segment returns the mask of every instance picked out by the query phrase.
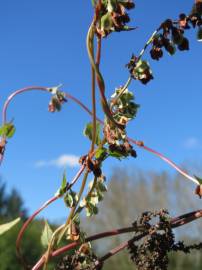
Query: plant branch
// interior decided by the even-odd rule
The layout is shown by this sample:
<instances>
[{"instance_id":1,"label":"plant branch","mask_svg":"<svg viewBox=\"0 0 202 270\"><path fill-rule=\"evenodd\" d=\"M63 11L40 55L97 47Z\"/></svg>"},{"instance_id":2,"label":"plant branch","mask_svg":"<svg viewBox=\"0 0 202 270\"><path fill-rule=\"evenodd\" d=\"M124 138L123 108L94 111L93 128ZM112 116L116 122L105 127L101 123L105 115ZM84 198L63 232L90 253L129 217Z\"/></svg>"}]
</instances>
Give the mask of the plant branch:
<instances>
[{"instance_id":1,"label":"plant branch","mask_svg":"<svg viewBox=\"0 0 202 270\"><path fill-rule=\"evenodd\" d=\"M142 148L147 151L157 156L161 159L167 163L176 170L182 175L186 178L190 180L196 184L198 185L200 184L198 180L195 178L191 176L185 171L182 169L171 160L155 150L147 146L145 146L143 142L137 141L131 138L128 138L129 141L135 144L141 148Z\"/></svg>"},{"instance_id":2,"label":"plant branch","mask_svg":"<svg viewBox=\"0 0 202 270\"><path fill-rule=\"evenodd\" d=\"M39 213L43 211L45 208L58 199L59 199L60 196L58 195L53 197L46 202L36 211L31 215L23 225L18 234L16 242L16 252L18 257L23 265L26 266L25 261L21 252L20 245L21 247L21 242L24 234L26 230L29 225Z\"/></svg>"},{"instance_id":3,"label":"plant branch","mask_svg":"<svg viewBox=\"0 0 202 270\"><path fill-rule=\"evenodd\" d=\"M196 211L188 213L178 217L171 219L170 222L172 228L176 228L184 225L194 221L202 217L202 209ZM116 236L122 234L133 232L138 230L138 227L130 226L132 227L123 228L105 232L96 234L85 239L85 242L90 242L108 237ZM73 242L57 250L53 251L50 255L50 257L55 257L75 248L81 244L80 242ZM31 270L36 270L41 269L44 263L44 256L42 256L35 266ZM136 241L147 235L150 232L148 231L137 236L136 235L137 239L135 237L128 241L127 240L127 243L131 243L129 241ZM117 252L122 250L123 248L127 247L126 242L125 242L115 249L113 249L113 252L117 253ZM142 226L140 226L140 231L142 228ZM158 223L156 226L158 227Z\"/></svg>"}]
</instances>

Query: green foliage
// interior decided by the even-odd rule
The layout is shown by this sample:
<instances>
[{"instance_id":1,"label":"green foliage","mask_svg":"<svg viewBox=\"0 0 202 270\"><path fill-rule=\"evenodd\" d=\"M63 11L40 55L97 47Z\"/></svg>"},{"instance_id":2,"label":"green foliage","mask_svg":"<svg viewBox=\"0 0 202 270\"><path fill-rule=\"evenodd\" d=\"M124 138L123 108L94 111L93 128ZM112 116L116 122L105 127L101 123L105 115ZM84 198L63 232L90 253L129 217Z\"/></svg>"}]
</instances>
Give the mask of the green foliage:
<instances>
[{"instance_id":1,"label":"green foliage","mask_svg":"<svg viewBox=\"0 0 202 270\"><path fill-rule=\"evenodd\" d=\"M83 133L84 135L85 136L89 138L89 140L93 141L92 140L93 134L93 125L92 123L88 123L84 129ZM96 145L99 145L101 141L100 134L100 125L98 121L96 124L96 137L95 141Z\"/></svg>"},{"instance_id":2,"label":"green foliage","mask_svg":"<svg viewBox=\"0 0 202 270\"><path fill-rule=\"evenodd\" d=\"M3 224L0 225L0 235L4 234L5 233L15 226L20 220L20 218L18 218L10 222Z\"/></svg>"},{"instance_id":3,"label":"green foliage","mask_svg":"<svg viewBox=\"0 0 202 270\"><path fill-rule=\"evenodd\" d=\"M67 187L67 181L66 174L64 171L63 176L63 177L61 185L59 189L58 190L55 195L58 196L56 195L63 196L65 194Z\"/></svg>"},{"instance_id":4,"label":"green foliage","mask_svg":"<svg viewBox=\"0 0 202 270\"><path fill-rule=\"evenodd\" d=\"M78 196L76 192L75 192L70 189L70 190L65 193L64 197L64 201L67 207L71 208L75 206L76 206L78 200Z\"/></svg>"},{"instance_id":5,"label":"green foliage","mask_svg":"<svg viewBox=\"0 0 202 270\"><path fill-rule=\"evenodd\" d=\"M12 138L15 133L16 130L14 124L11 122L5 124L1 127L0 128L0 136L4 136L3 137L5 136L7 138Z\"/></svg>"},{"instance_id":6,"label":"green foliage","mask_svg":"<svg viewBox=\"0 0 202 270\"><path fill-rule=\"evenodd\" d=\"M47 221L45 221L44 226L44 228L41 235L41 243L44 248L47 248L51 239L51 238L53 234L53 232L50 226Z\"/></svg>"}]
</instances>

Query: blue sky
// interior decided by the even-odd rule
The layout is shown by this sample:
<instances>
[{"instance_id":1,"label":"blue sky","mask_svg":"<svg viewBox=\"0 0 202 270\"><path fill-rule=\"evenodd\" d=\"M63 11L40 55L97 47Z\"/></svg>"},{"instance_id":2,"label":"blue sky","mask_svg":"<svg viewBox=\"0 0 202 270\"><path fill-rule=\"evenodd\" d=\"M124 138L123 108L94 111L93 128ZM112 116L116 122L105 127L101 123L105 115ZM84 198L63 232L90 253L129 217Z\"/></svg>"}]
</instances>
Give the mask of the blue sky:
<instances>
[{"instance_id":1,"label":"blue sky","mask_svg":"<svg viewBox=\"0 0 202 270\"><path fill-rule=\"evenodd\" d=\"M16 89L31 85L52 86L62 83L64 91L71 93L90 107L90 67L85 45L86 34L92 18L91 0L68 1L64 0L56 1L22 0L14 1L8 0L1 3L0 16L0 30L1 34L0 51L0 64L1 68L0 87L0 108L9 95ZM8 190L13 187L17 188L22 195L31 213L46 200L52 196L60 185L64 161L68 159L72 166L66 166L67 176L70 181L78 169L75 165L75 157L83 155L88 151L89 143L87 139L83 137L82 132L85 125L91 118L70 100L60 113L52 114L47 111L49 99L48 94L32 92L17 97L10 107L8 115L9 119L14 119L17 130L15 136L8 144L4 163L0 169L1 178L7 183ZM135 92L136 100L141 106L137 119L129 125L128 134L136 139L144 140L145 144L165 154L179 164L190 160L201 162L202 158L202 126L201 101L202 97L201 74L202 50L201 43L197 42L195 31L190 31L186 34L190 39L191 50L187 52L178 52L173 58L167 55L159 62L150 61L155 79L147 87L134 81L129 88ZM135 31L118 34L114 33L103 42L101 69L106 81L106 93L109 97L115 88L125 83L128 77L128 71L124 66L129 60L132 53L138 54L151 33L166 18L176 18L180 12L189 12L193 0L182 1L136 0L136 10L131 12L132 19L131 24L139 27ZM116 166L131 166L149 170L171 170L163 162L145 151L137 149L138 153L138 159L122 163L111 160L107 162L105 168L107 176L111 174L110 170ZM67 210L58 203L43 213L48 217L56 219L62 218ZM99 105L98 114L102 118L102 113ZM149 59L148 53L144 59Z\"/></svg>"}]
</instances>

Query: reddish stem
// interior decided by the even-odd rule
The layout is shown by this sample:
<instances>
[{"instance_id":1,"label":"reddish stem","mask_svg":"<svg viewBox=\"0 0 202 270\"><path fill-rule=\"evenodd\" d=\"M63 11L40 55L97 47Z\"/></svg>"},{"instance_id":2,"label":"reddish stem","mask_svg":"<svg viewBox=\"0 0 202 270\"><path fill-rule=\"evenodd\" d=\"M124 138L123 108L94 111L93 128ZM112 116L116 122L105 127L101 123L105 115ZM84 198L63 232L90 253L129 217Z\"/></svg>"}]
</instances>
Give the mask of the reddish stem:
<instances>
[{"instance_id":1,"label":"reddish stem","mask_svg":"<svg viewBox=\"0 0 202 270\"><path fill-rule=\"evenodd\" d=\"M61 196L58 195L53 197L42 205L37 211L32 214L32 216L27 219L27 220L23 225L18 235L16 242L16 252L18 257L24 265L25 264L24 261L23 257L21 253L20 247L23 235L29 225L38 214L42 211L49 205L55 201Z\"/></svg>"},{"instance_id":2,"label":"reddish stem","mask_svg":"<svg viewBox=\"0 0 202 270\"><path fill-rule=\"evenodd\" d=\"M41 91L48 91L48 88L47 87L35 86L31 86L29 87L23 88L16 91L9 96L6 101L4 105L2 114L2 118L3 126L6 122L7 116L7 110L10 103L14 97L25 92L30 91L36 90L36 91L40 90Z\"/></svg>"},{"instance_id":3,"label":"reddish stem","mask_svg":"<svg viewBox=\"0 0 202 270\"><path fill-rule=\"evenodd\" d=\"M144 145L143 143L130 138L128 138L129 141L146 150L149 152L154 154L164 161L170 165L182 175L190 180L196 184L199 185L199 184L198 180L191 176L185 171L182 169L171 160L155 150L154 150L151 148Z\"/></svg>"}]
</instances>

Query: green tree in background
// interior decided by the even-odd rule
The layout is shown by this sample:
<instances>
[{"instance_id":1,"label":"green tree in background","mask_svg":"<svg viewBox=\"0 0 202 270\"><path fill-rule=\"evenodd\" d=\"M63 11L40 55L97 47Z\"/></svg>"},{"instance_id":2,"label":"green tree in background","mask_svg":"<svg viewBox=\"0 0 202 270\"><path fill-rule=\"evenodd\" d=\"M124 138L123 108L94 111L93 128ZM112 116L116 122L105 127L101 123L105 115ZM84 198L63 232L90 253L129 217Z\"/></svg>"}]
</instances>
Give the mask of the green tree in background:
<instances>
[{"instance_id":1,"label":"green tree in background","mask_svg":"<svg viewBox=\"0 0 202 270\"><path fill-rule=\"evenodd\" d=\"M0 181L0 221L1 223L9 221L21 215L23 221L27 216L27 211L25 207L22 199L19 193L14 189L8 194L6 192L6 186ZM15 243L18 233L19 229L22 225L22 222L0 237L0 270L15 270L22 269L22 267L19 263L16 256ZM42 251L42 246L40 245L40 241L36 241L36 239L40 239L40 234L43 225L41 221L35 221L30 227L29 231L29 235L26 234L23 242L23 249L26 254L25 255L29 263L33 263L39 256Z\"/></svg>"}]
</instances>

